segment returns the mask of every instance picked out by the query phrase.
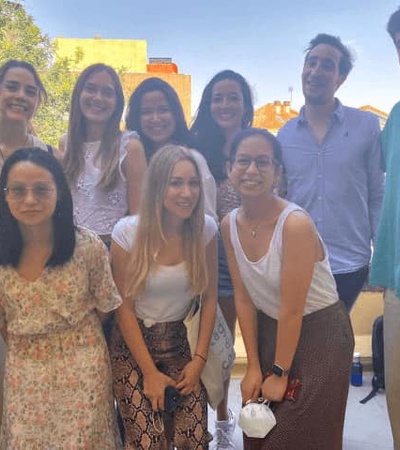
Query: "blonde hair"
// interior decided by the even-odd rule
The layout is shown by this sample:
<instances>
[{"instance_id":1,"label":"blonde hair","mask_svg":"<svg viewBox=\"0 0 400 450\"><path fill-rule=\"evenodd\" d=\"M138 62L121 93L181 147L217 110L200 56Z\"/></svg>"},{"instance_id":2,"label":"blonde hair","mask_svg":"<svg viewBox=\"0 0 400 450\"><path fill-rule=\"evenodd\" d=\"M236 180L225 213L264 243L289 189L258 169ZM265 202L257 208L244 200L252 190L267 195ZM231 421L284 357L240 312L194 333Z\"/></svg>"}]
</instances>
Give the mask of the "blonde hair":
<instances>
[{"instance_id":1,"label":"blonde hair","mask_svg":"<svg viewBox=\"0 0 400 450\"><path fill-rule=\"evenodd\" d=\"M184 220L182 233L183 237L183 248L184 258L188 272L188 278L193 294L202 294L207 286L207 276L205 254L205 245L203 236L204 220L204 198L202 182L200 171L191 151L185 147L174 145L166 145L156 152L149 165L142 195L138 225L132 253L128 263L126 293L129 298L135 298L144 291L146 280L152 270L157 264L155 258L162 243L166 241L163 229L166 211L163 205L164 199L174 167L179 161L190 161L195 167L200 182L200 193L198 201L190 217Z\"/></svg>"}]
</instances>

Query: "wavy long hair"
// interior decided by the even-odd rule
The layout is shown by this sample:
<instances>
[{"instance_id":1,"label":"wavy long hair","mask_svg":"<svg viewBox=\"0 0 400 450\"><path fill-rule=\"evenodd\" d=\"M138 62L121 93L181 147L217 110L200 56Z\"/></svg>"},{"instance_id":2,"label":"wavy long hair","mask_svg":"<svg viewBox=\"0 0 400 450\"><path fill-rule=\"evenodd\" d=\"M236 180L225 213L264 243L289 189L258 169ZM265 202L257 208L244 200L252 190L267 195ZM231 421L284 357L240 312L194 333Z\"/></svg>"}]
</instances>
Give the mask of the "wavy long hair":
<instances>
[{"instance_id":1,"label":"wavy long hair","mask_svg":"<svg viewBox=\"0 0 400 450\"><path fill-rule=\"evenodd\" d=\"M83 170L85 163L82 147L87 138L87 120L83 114L80 107L80 97L87 81L94 73L105 72L110 76L114 85L116 96L116 104L115 109L105 126L104 132L102 137L98 154L102 175L99 182L99 186L105 189L111 188L116 183L119 167L119 148L121 136L120 124L124 106L124 98L122 86L119 77L113 68L102 63L98 63L89 66L82 71L77 80L72 94L69 118L69 127L67 136L66 147L63 160L65 172L68 180L71 185L75 184L79 175Z\"/></svg>"},{"instance_id":2,"label":"wavy long hair","mask_svg":"<svg viewBox=\"0 0 400 450\"><path fill-rule=\"evenodd\" d=\"M165 145L152 158L148 168L145 184L143 189L141 206L139 212L139 219L134 244L127 270L127 278L126 293L129 298L135 298L144 291L146 281L153 268L157 265L156 256L161 245L166 242L164 226L168 213L163 204L173 170L176 164L181 161L190 161L196 169L200 185L200 193L198 201L190 217L184 221L182 230L184 259L187 267L189 283L194 294L201 294L207 287L207 275L205 255L205 247L203 235L204 223L204 199L202 181L198 167L191 151L184 147L175 145Z\"/></svg>"}]
</instances>

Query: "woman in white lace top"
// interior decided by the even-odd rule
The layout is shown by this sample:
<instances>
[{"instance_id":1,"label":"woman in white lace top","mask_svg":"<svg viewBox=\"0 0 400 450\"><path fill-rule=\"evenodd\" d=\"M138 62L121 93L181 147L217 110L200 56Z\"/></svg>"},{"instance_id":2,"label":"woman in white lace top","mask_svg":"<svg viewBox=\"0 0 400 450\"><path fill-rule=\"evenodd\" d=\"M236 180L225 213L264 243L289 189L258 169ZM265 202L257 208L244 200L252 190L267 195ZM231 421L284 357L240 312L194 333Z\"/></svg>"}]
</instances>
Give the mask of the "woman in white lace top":
<instances>
[{"instance_id":1,"label":"woman in white lace top","mask_svg":"<svg viewBox=\"0 0 400 450\"><path fill-rule=\"evenodd\" d=\"M146 163L143 148L135 133L121 132L120 125L124 104L122 87L117 74L111 67L101 63L89 66L79 76L73 91L70 112L68 133L60 139L60 148L64 153L63 158L65 171L71 188L74 201L74 217L77 224L95 231L107 244L110 240L110 235L114 225L122 217L137 210L143 178L146 168Z\"/></svg>"}]
</instances>

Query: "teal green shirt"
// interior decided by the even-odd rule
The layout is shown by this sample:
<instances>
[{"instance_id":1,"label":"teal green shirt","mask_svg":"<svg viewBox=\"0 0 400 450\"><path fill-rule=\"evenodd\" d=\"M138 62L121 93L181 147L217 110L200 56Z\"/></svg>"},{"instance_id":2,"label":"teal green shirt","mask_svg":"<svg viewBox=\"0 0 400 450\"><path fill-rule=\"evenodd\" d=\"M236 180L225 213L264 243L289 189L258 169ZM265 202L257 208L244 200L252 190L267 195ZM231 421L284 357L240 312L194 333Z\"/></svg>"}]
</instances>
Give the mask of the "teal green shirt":
<instances>
[{"instance_id":1,"label":"teal green shirt","mask_svg":"<svg viewBox=\"0 0 400 450\"><path fill-rule=\"evenodd\" d=\"M383 155L386 174L386 179L382 209L373 254L370 279L372 285L380 286L394 290L397 297L400 297L400 101L393 107L381 136Z\"/></svg>"}]
</instances>

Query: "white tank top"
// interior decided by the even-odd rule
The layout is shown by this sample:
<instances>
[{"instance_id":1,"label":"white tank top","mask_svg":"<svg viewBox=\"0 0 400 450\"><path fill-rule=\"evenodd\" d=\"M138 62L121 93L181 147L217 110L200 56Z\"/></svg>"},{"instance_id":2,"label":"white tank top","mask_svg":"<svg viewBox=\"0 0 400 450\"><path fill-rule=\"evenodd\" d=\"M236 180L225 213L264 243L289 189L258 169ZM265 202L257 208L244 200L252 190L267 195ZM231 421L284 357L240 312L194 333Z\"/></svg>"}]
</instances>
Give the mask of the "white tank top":
<instances>
[{"instance_id":1,"label":"white tank top","mask_svg":"<svg viewBox=\"0 0 400 450\"><path fill-rule=\"evenodd\" d=\"M267 253L256 262L249 261L242 248L238 236L236 219L238 207L229 214L230 230L230 237L240 274L244 284L256 308L272 318L278 319L281 301L280 293L282 258L282 241L283 227L286 219L290 213L297 210L305 211L294 203L289 203L280 215L276 224ZM331 272L326 248L323 243L324 253L324 259L315 263L311 283L307 296L303 316L326 307L338 301L338 296L335 281Z\"/></svg>"}]
</instances>

